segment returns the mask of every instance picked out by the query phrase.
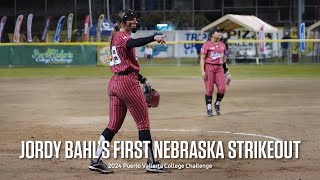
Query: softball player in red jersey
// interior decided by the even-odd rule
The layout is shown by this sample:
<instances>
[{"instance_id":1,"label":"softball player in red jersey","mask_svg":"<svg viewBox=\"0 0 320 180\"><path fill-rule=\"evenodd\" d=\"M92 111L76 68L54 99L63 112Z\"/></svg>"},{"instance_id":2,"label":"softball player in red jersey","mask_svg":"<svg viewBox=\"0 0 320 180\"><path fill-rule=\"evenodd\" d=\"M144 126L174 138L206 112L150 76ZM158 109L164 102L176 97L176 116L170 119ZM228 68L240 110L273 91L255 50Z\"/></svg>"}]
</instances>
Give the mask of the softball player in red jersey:
<instances>
[{"instance_id":1,"label":"softball player in red jersey","mask_svg":"<svg viewBox=\"0 0 320 180\"><path fill-rule=\"evenodd\" d=\"M217 88L217 94L216 101L214 104L217 115L221 115L220 105L225 93L226 89L226 85L225 76L227 76L227 84L229 84L231 80L231 76L226 66L226 54L227 52L225 44L222 42L220 40L222 36L221 31L218 27L214 27L209 34L209 40L205 43L203 45L201 49L201 59L200 64L201 68L202 76L204 80L206 91L205 95L205 99L207 110L207 116L213 116L212 107L212 96L214 89L214 83Z\"/></svg>"},{"instance_id":2,"label":"softball player in red jersey","mask_svg":"<svg viewBox=\"0 0 320 180\"><path fill-rule=\"evenodd\" d=\"M121 18L118 22L114 30L111 40L110 49L111 53L110 70L115 74L110 80L108 86L108 94L110 99L109 114L109 123L107 127L101 135L99 140L100 142L107 141L111 142L114 136L121 127L126 116L127 110L129 110L136 123L139 134L139 141L147 141L151 142L149 147L148 154L149 155L147 164L150 165L145 169L149 172L168 172L168 170L160 166L159 162L154 160L152 149L152 142L150 130L150 124L148 114L148 107L143 93L139 83L146 83L146 79L139 72L140 69L135 52L135 47L143 46L151 42L156 41L160 43L165 43L163 35L152 36L136 39L132 39L131 34L137 31L137 24L136 15L133 11L128 9L120 15ZM89 169L103 173L113 173L102 161L102 147L99 146L96 154L99 158L90 160Z\"/></svg>"}]
</instances>

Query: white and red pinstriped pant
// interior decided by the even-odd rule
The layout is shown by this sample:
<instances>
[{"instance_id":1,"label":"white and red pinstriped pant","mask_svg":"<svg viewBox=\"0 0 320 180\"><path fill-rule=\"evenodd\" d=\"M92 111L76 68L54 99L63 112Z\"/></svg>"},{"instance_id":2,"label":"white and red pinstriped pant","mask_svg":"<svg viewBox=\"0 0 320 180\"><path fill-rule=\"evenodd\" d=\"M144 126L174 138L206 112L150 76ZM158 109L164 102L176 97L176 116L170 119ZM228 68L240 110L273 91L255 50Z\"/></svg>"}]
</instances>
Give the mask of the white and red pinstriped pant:
<instances>
[{"instance_id":1,"label":"white and red pinstriped pant","mask_svg":"<svg viewBox=\"0 0 320 180\"><path fill-rule=\"evenodd\" d=\"M205 69L206 77L204 80L206 91L206 95L208 96L212 96L214 89L214 84L216 85L218 90L218 94L224 94L226 90L226 86L225 82L224 71L222 65L221 66L213 65L206 63L205 65Z\"/></svg>"},{"instance_id":2,"label":"white and red pinstriped pant","mask_svg":"<svg viewBox=\"0 0 320 180\"><path fill-rule=\"evenodd\" d=\"M110 100L109 115L109 121L108 128L116 134L121 127L125 118L128 108L136 123L138 130L150 130L150 124L148 114L148 109L145 98L136 76L135 73L132 73L128 75L120 76L116 75L111 78L108 87L108 92Z\"/></svg>"}]
</instances>

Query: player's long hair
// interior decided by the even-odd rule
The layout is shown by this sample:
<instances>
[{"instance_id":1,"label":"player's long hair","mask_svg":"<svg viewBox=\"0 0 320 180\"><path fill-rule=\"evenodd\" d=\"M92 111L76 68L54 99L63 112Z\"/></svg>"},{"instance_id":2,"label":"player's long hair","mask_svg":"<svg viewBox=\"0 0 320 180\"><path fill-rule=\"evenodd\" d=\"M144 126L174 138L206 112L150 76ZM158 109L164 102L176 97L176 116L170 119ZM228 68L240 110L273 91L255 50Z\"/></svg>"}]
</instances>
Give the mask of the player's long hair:
<instances>
[{"instance_id":1,"label":"player's long hair","mask_svg":"<svg viewBox=\"0 0 320 180\"><path fill-rule=\"evenodd\" d=\"M126 12L122 11L118 14L119 18L119 19L115 25L115 26L111 33L110 44L110 53L113 53L111 52L112 46L112 41L115 34L119 31L120 31L120 27L121 28L124 26L122 21L122 17L123 17L125 13Z\"/></svg>"}]
</instances>

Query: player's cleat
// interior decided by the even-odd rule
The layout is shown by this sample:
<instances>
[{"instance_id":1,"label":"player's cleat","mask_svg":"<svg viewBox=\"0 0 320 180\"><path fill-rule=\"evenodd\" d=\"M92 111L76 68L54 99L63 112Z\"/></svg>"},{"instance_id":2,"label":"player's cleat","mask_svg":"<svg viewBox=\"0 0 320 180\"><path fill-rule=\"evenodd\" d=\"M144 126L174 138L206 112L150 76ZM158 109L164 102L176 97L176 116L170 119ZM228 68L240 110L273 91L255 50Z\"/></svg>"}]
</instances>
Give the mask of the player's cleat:
<instances>
[{"instance_id":1,"label":"player's cleat","mask_svg":"<svg viewBox=\"0 0 320 180\"><path fill-rule=\"evenodd\" d=\"M156 173L166 173L170 172L169 170L164 167L164 165L162 165L161 166L160 161L155 161L157 162L153 163L149 160L147 161L146 170L147 172Z\"/></svg>"},{"instance_id":2,"label":"player's cleat","mask_svg":"<svg viewBox=\"0 0 320 180\"><path fill-rule=\"evenodd\" d=\"M207 115L208 117L212 117L213 115L212 109L208 109L210 110L207 110Z\"/></svg>"},{"instance_id":3,"label":"player's cleat","mask_svg":"<svg viewBox=\"0 0 320 180\"><path fill-rule=\"evenodd\" d=\"M215 108L217 115L221 115L220 105L215 105Z\"/></svg>"},{"instance_id":4,"label":"player's cleat","mask_svg":"<svg viewBox=\"0 0 320 180\"><path fill-rule=\"evenodd\" d=\"M98 163L93 162L93 161L91 158L89 165L89 170L94 171L96 171L104 174L108 174L113 173L113 171L109 169L107 165L105 163L104 164L102 160Z\"/></svg>"}]
</instances>

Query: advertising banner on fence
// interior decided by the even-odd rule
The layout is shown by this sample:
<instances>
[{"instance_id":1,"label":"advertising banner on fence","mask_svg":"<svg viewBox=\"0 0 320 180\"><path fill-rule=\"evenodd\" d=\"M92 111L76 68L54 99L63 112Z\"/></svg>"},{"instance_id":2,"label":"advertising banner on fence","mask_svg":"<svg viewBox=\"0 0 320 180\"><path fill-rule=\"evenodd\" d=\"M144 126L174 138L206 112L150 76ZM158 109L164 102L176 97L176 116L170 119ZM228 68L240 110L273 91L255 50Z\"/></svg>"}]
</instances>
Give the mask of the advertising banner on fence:
<instances>
[{"instance_id":1,"label":"advertising banner on fence","mask_svg":"<svg viewBox=\"0 0 320 180\"><path fill-rule=\"evenodd\" d=\"M197 52L195 46L195 44L173 44L169 45L165 44L164 45L158 44L154 44L153 46L152 44L153 52L153 57L192 57L196 58L197 56ZM166 40L169 41L196 41L198 36L200 36L200 31L191 30L189 31L185 30L187 31L139 31L136 33L132 34L133 39L134 38L143 37L153 35L161 34L166 35ZM138 47L140 48L136 48L136 53L138 57L144 57L144 51L145 47ZM207 39L207 33L206 33L204 34L203 35L203 39Z\"/></svg>"},{"instance_id":2,"label":"advertising banner on fence","mask_svg":"<svg viewBox=\"0 0 320 180\"><path fill-rule=\"evenodd\" d=\"M153 57L176 57L197 58L197 52L194 44L190 43L184 44L163 45L157 44L153 45ZM182 30L180 31L139 31L136 33L132 34L132 37L135 38L158 34L162 34L167 35L166 40L169 41L196 41L200 35L200 31L194 30ZM255 58L256 51L253 43L242 42L242 43L233 44L229 44L229 56L235 56L238 58ZM242 29L239 29L229 32L229 40L238 40L242 39L245 40L254 39L255 33L248 30ZM277 43L265 43L264 53L267 57L276 56L278 47ZM137 57L144 57L144 47L136 48ZM269 33L265 33L265 39L273 39L277 37ZM201 39L206 40L208 35L206 32Z\"/></svg>"},{"instance_id":3,"label":"advertising banner on fence","mask_svg":"<svg viewBox=\"0 0 320 180\"><path fill-rule=\"evenodd\" d=\"M29 14L27 20L27 40L28 42L32 42L32 26L33 14Z\"/></svg>"},{"instance_id":4,"label":"advertising banner on fence","mask_svg":"<svg viewBox=\"0 0 320 180\"><path fill-rule=\"evenodd\" d=\"M96 46L53 46L49 47L45 46L12 46L10 50L10 62L15 66L37 66L60 65L96 65Z\"/></svg>"}]
</instances>

